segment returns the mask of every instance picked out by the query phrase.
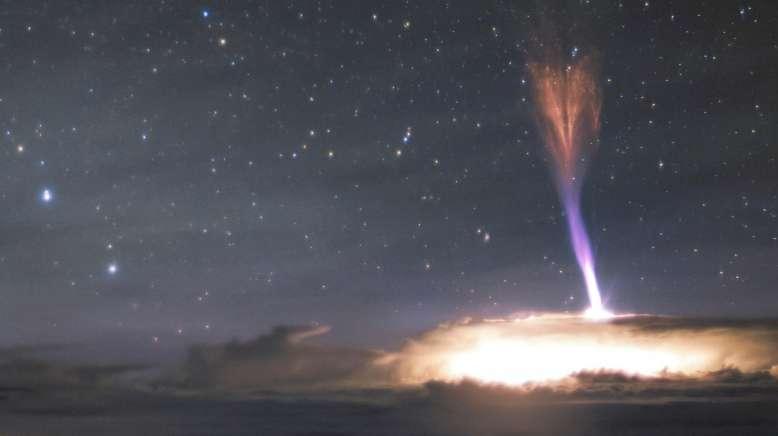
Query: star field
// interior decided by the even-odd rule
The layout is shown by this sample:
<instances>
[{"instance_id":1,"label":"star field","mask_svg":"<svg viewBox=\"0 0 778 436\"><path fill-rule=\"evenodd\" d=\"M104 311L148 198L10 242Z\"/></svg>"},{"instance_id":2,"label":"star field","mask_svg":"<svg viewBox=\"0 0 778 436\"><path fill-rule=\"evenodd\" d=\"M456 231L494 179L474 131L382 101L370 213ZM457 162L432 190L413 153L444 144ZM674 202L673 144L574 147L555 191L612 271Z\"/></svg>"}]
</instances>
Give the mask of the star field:
<instances>
[{"instance_id":1,"label":"star field","mask_svg":"<svg viewBox=\"0 0 778 436\"><path fill-rule=\"evenodd\" d=\"M332 324L334 336L346 342L381 343L457 317L502 315L520 310L581 310L586 295L571 251L543 145L534 123L527 54L535 42L536 5L510 1L364 2L319 1L259 2L111 1L90 6L74 1L5 2L0 20L0 205L0 343L50 342L107 343L118 340L153 353L197 341L251 336L281 322ZM597 51L604 97L599 149L592 159L583 191L584 214L596 251L598 272L607 305L618 311L695 315L766 316L778 311L778 188L777 137L778 15L770 2L746 2L713 9L713 2L569 1L542 12L565 30L563 43L570 58Z\"/></svg>"}]
</instances>

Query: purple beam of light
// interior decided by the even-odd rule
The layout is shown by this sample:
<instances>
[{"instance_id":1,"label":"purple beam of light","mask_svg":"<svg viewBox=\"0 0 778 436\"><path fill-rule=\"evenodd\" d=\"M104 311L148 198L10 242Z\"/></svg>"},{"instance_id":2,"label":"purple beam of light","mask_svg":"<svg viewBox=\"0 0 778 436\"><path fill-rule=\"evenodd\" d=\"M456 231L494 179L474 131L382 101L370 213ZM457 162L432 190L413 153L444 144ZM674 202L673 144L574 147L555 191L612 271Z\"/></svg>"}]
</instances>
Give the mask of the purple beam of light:
<instances>
[{"instance_id":1,"label":"purple beam of light","mask_svg":"<svg viewBox=\"0 0 778 436\"><path fill-rule=\"evenodd\" d=\"M586 313L588 317L596 319L610 318L610 314L603 306L595 272L594 259L580 208L582 183L589 155L596 149L597 143L596 139L600 121L601 100L600 89L595 78L597 70L589 56L574 62L554 62L530 63L529 69L533 79L534 96L537 109L537 120L546 148L552 158L554 175L560 199L566 213L571 242L586 285L590 306Z\"/></svg>"},{"instance_id":2,"label":"purple beam of light","mask_svg":"<svg viewBox=\"0 0 778 436\"><path fill-rule=\"evenodd\" d=\"M564 208L571 241L577 261L585 282L590 303L589 313L596 317L604 316L607 312L604 308L595 272L595 263L588 234L581 213L581 192L576 183L574 182L560 186L560 199Z\"/></svg>"}]
</instances>

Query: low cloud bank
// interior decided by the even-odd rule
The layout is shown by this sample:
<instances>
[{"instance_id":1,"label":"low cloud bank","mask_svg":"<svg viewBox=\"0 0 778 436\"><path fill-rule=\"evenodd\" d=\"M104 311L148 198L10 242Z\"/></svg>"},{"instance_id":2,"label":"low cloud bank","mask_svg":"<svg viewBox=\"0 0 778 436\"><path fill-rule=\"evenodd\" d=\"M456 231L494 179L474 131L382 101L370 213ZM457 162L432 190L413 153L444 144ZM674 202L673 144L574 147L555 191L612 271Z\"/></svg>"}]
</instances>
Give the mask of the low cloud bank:
<instances>
[{"instance_id":1,"label":"low cloud bank","mask_svg":"<svg viewBox=\"0 0 778 436\"><path fill-rule=\"evenodd\" d=\"M123 382L123 377L146 370L147 366L135 364L113 364L109 365L93 364L80 364L57 361L43 357L47 352L54 351L61 347L53 346L38 346L34 347L16 347L0 349L0 391L9 392L56 389L63 388L105 388L114 387Z\"/></svg>"},{"instance_id":2,"label":"low cloud bank","mask_svg":"<svg viewBox=\"0 0 778 436\"><path fill-rule=\"evenodd\" d=\"M19 348L0 350L0 396L10 391L85 388L115 388L140 390L149 393L223 393L230 394L303 393L361 392L381 390L434 396L443 392L456 396L474 393L535 399L584 398L596 399L662 396L699 396L727 393L734 395L771 395L778 391L778 320L723 320L636 316L619 317L607 322L591 322L575 316L556 314L498 320L469 320L441 325L410 340L393 352L318 344L316 339L330 330L323 326L280 326L252 340L192 346L184 360L171 368L151 370L140 365L78 365L53 362L37 356L37 350Z\"/></svg>"},{"instance_id":3,"label":"low cloud bank","mask_svg":"<svg viewBox=\"0 0 778 436\"><path fill-rule=\"evenodd\" d=\"M574 317L545 315L541 317L483 321L466 321L440 326L414 338L393 352L332 346L318 343L316 339L328 331L327 327L279 327L252 340L193 346L185 359L167 370L129 365L76 365L44 359L49 350L25 349L0 349L0 422L9 434L230 434L266 434L413 435L502 436L510 434L556 435L687 434L691 427L707 435L749 434L771 436L778 427L778 375L775 370L777 326L775 321L700 320L648 317L619 318L605 323L584 323ZM522 370L538 370L540 363L562 373L561 379L515 383L528 377ZM638 362L637 367L618 369L614 363L630 363L634 357L656 357L656 362ZM694 363L684 371L662 367L666 358L672 363ZM489 380L493 368L507 383Z\"/></svg>"},{"instance_id":4,"label":"low cloud bank","mask_svg":"<svg viewBox=\"0 0 778 436\"><path fill-rule=\"evenodd\" d=\"M696 319L647 316L623 316L604 322L595 322L577 316L552 314L502 320L471 321L442 325L410 341L399 351L385 357L384 361L392 367L399 382L412 384L435 380L455 383L464 380L473 380L481 383L517 386L557 384L563 387L584 378L574 375L587 373L620 374L623 383L636 379L705 379L717 371L733 370L743 374L778 375L778 322L771 320Z\"/></svg>"},{"instance_id":5,"label":"low cloud bank","mask_svg":"<svg viewBox=\"0 0 778 436\"><path fill-rule=\"evenodd\" d=\"M329 332L329 327L280 326L273 329L270 333L245 342L235 341L213 345L198 345L191 348L184 364L162 381L161 385L194 390L215 390L238 391L265 390L289 390L293 391L374 386L387 381L385 370L374 364L381 355L379 351L312 344L308 340Z\"/></svg>"}]
</instances>

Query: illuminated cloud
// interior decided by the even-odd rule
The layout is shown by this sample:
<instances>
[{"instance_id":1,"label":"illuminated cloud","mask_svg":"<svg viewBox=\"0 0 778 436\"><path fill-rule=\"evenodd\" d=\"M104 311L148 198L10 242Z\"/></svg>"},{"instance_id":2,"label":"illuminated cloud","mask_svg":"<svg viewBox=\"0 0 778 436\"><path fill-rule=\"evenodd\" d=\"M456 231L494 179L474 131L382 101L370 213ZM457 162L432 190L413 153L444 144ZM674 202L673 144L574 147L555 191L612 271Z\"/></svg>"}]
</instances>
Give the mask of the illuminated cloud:
<instances>
[{"instance_id":1,"label":"illuminated cloud","mask_svg":"<svg viewBox=\"0 0 778 436\"><path fill-rule=\"evenodd\" d=\"M185 360L168 370L147 371L145 366L122 364L105 365L65 364L19 352L0 354L0 386L27 388L39 386L125 386L126 380L136 387L148 386L168 392L218 392L240 394L255 392L287 392L310 393L337 390L385 389L429 389L440 384L455 386L464 384L527 393L583 394L607 397L615 392L660 391L715 391L724 383L730 392L735 385L774 389L778 386L778 321L694 319L647 316L620 316L607 321L593 321L579 315L544 314L505 320L464 321L442 325L407 341L400 349L392 352L319 344L315 339L329 331L327 326L280 326L252 340L192 346Z\"/></svg>"},{"instance_id":2,"label":"illuminated cloud","mask_svg":"<svg viewBox=\"0 0 778 436\"><path fill-rule=\"evenodd\" d=\"M508 320L496 320L443 325L407 343L401 351L385 358L383 363L394 366L397 380L408 385L433 380L456 383L467 379L482 383L514 386L570 383L578 375L587 373L618 374L625 377L690 379L707 377L714 372L730 369L745 373L775 373L778 362L778 323L771 321L704 320L647 316L623 316L608 322L594 322L580 316L548 314Z\"/></svg>"}]
</instances>

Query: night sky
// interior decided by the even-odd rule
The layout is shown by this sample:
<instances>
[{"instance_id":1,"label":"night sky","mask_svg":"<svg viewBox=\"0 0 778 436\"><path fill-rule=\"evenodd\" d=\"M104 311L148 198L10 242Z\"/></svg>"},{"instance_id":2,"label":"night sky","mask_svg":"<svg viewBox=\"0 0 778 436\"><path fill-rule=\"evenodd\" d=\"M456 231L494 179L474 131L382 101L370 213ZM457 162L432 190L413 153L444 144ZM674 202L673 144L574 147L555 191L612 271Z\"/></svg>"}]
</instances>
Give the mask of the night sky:
<instances>
[{"instance_id":1,"label":"night sky","mask_svg":"<svg viewBox=\"0 0 778 436\"><path fill-rule=\"evenodd\" d=\"M778 129L778 15L772 2L569 1L551 6L519 1L129 1L83 2L3 1L0 33L0 344L72 343L137 350L155 356L197 342L250 337L280 323L332 325L331 337L338 342L384 346L449 319L506 315L518 311L579 311L588 305L534 114L528 63L540 21L551 22L568 57L597 53L604 102L599 148L590 165L583 191L584 214L597 255L597 269L607 306L615 311L703 316L766 316L778 313Z\"/></svg>"}]
</instances>

